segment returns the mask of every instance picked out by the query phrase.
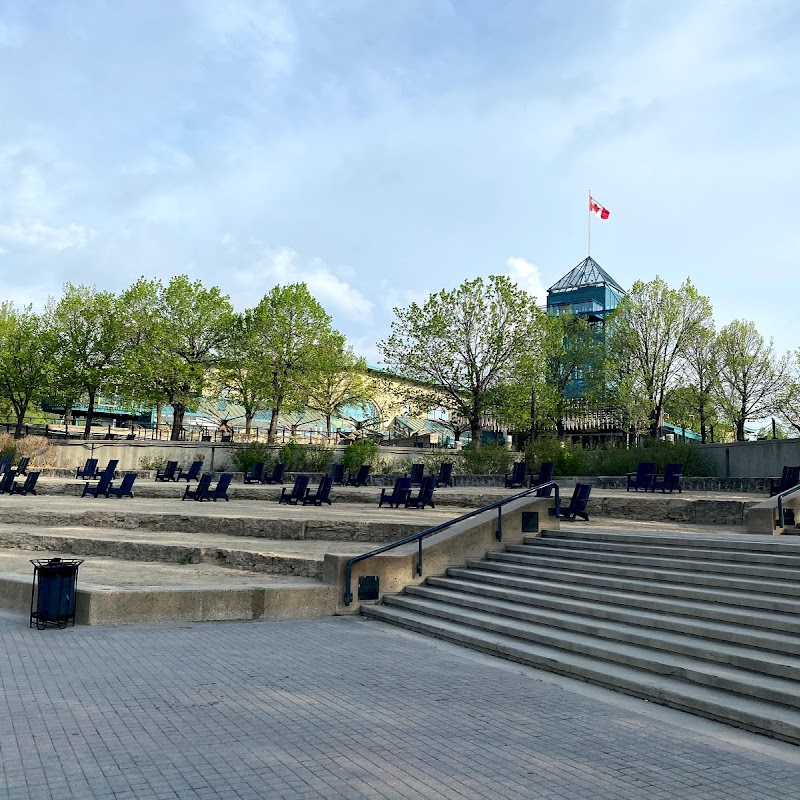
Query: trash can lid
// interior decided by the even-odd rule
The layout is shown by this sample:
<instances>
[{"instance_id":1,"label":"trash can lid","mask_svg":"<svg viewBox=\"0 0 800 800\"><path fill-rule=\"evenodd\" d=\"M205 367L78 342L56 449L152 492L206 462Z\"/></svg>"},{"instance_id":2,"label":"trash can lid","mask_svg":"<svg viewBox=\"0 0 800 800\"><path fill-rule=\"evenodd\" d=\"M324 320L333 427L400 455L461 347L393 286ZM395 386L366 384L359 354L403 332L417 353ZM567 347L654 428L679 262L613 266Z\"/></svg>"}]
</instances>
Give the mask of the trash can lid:
<instances>
[{"instance_id":1,"label":"trash can lid","mask_svg":"<svg viewBox=\"0 0 800 800\"><path fill-rule=\"evenodd\" d=\"M53 568L78 566L85 561L82 559L78 559L66 560L59 557L55 557L50 559L29 560L36 568L45 568L49 567Z\"/></svg>"}]
</instances>

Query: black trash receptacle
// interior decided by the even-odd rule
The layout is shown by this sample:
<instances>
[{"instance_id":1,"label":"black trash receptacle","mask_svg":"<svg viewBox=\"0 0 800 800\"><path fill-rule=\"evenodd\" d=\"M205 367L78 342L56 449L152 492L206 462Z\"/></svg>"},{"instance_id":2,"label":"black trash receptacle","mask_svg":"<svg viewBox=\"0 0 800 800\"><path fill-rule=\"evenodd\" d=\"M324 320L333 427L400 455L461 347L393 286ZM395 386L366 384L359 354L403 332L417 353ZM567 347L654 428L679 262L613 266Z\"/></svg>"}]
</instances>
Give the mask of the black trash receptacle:
<instances>
[{"instance_id":1,"label":"black trash receptacle","mask_svg":"<svg viewBox=\"0 0 800 800\"><path fill-rule=\"evenodd\" d=\"M77 575L79 566L84 560L65 560L57 558L30 561L34 567L34 574L31 599L30 628L35 622L37 629L42 630L49 624L56 624L60 628L65 628L71 622L74 626L75 620Z\"/></svg>"}]
</instances>

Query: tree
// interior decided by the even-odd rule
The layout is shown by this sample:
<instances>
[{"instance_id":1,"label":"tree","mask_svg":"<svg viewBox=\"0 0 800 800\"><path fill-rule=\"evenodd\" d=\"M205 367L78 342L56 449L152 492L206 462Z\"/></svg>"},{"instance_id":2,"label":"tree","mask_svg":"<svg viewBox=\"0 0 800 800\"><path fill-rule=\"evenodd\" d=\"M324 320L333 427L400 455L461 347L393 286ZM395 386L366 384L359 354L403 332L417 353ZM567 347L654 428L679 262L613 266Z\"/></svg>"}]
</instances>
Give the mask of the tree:
<instances>
[{"instance_id":1,"label":"tree","mask_svg":"<svg viewBox=\"0 0 800 800\"><path fill-rule=\"evenodd\" d=\"M233 400L240 403L245 408L245 434L250 436L252 423L256 413L269 407L273 396L272 364L263 345L264 332L268 326L268 321L264 317L266 310L262 305L254 309L248 309L242 314L235 315L232 321L230 337L226 344L220 363L220 382Z\"/></svg>"},{"instance_id":2,"label":"tree","mask_svg":"<svg viewBox=\"0 0 800 800\"><path fill-rule=\"evenodd\" d=\"M772 340L766 341L751 321L735 320L721 329L717 338L718 356L718 372L717 395L722 411L735 426L737 442L745 440L745 422L761 419L775 412L778 404L778 394L789 364L788 354L777 359Z\"/></svg>"},{"instance_id":3,"label":"tree","mask_svg":"<svg viewBox=\"0 0 800 800\"><path fill-rule=\"evenodd\" d=\"M21 437L25 416L31 403L44 396L49 387L53 367L51 341L47 334L41 318L28 306L18 310L10 303L3 303L0 307L0 393L10 402L16 418L15 437Z\"/></svg>"},{"instance_id":4,"label":"tree","mask_svg":"<svg viewBox=\"0 0 800 800\"><path fill-rule=\"evenodd\" d=\"M506 276L492 276L485 282L481 278L465 281L458 289L432 294L423 306L413 303L405 308L395 308L391 335L379 344L387 369L418 384L407 391L409 402L428 408L444 406L456 415L468 418L473 443L479 444L485 415L493 410L498 387L510 383L520 357L534 340L536 324L541 314L533 297L518 288Z\"/></svg>"},{"instance_id":5,"label":"tree","mask_svg":"<svg viewBox=\"0 0 800 800\"><path fill-rule=\"evenodd\" d=\"M173 277L167 285L142 278L123 294L122 303L127 312L126 333L128 344L127 372L133 397L153 403L168 402L173 408L172 440L180 440L186 408L202 394L209 380L210 371L217 366L221 352L230 336L234 311L226 295L222 295L218 287L206 289L200 281L192 282L186 275Z\"/></svg>"},{"instance_id":6,"label":"tree","mask_svg":"<svg viewBox=\"0 0 800 800\"><path fill-rule=\"evenodd\" d=\"M323 414L326 420L327 437L331 436L331 417L348 407L364 408L372 395L371 385L367 377L367 367L366 360L355 355L351 347L347 346L345 337L336 331L331 331L329 335L318 343L319 364L316 372L307 374L304 381L305 404L310 408Z\"/></svg>"},{"instance_id":7,"label":"tree","mask_svg":"<svg viewBox=\"0 0 800 800\"><path fill-rule=\"evenodd\" d=\"M273 288L260 302L254 313L264 322L259 329L264 356L265 369L271 377L271 417L267 442L274 443L279 415L285 408L302 408L304 401L304 388L313 377L319 375L324 355L321 345L333 335L330 317L319 303L310 293L305 283L298 283Z\"/></svg>"},{"instance_id":8,"label":"tree","mask_svg":"<svg viewBox=\"0 0 800 800\"><path fill-rule=\"evenodd\" d=\"M110 292L98 291L93 287L66 283L60 301L49 300L46 315L55 353L56 369L55 383L65 400L74 400L85 393L87 400L87 409L84 438L89 439L96 399L101 392L114 393L117 388L124 349L123 326L117 298Z\"/></svg>"},{"instance_id":9,"label":"tree","mask_svg":"<svg viewBox=\"0 0 800 800\"><path fill-rule=\"evenodd\" d=\"M716 335L712 324L698 326L689 339L685 357L688 396L687 401L691 408L691 412L697 414L698 425L702 443L706 443L710 425L716 421L716 407L715 388L717 381L717 352Z\"/></svg>"},{"instance_id":10,"label":"tree","mask_svg":"<svg viewBox=\"0 0 800 800\"><path fill-rule=\"evenodd\" d=\"M662 421L665 403L676 386L691 342L700 327L707 326L711 317L711 307L708 299L697 292L688 278L678 290L670 289L662 279L658 277L648 283L637 281L623 299L611 319L610 355L617 363L617 374L622 377L623 371L627 390L634 393L629 399L637 406L646 406L650 435L657 438Z\"/></svg>"},{"instance_id":11,"label":"tree","mask_svg":"<svg viewBox=\"0 0 800 800\"><path fill-rule=\"evenodd\" d=\"M777 410L788 429L793 429L793 433L800 434L800 350L798 350L790 357L787 367L787 373L782 386L777 393L776 402Z\"/></svg>"}]
</instances>

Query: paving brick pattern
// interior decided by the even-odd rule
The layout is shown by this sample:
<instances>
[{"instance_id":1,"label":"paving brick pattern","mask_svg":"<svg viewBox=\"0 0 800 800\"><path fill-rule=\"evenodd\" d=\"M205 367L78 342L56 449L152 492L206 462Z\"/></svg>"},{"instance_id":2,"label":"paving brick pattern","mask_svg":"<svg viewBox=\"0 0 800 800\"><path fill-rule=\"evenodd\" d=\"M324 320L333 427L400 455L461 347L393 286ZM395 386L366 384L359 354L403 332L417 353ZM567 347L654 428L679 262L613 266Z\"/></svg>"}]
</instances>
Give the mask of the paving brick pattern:
<instances>
[{"instance_id":1,"label":"paving brick pattern","mask_svg":"<svg viewBox=\"0 0 800 800\"><path fill-rule=\"evenodd\" d=\"M496 665L359 618L335 618L284 622L199 624L34 631L16 616L0 616L0 798L194 799L277 798L296 800L436 798L527 798L621 800L800 798L800 761L758 746L736 744L573 691L505 665Z\"/></svg>"}]
</instances>

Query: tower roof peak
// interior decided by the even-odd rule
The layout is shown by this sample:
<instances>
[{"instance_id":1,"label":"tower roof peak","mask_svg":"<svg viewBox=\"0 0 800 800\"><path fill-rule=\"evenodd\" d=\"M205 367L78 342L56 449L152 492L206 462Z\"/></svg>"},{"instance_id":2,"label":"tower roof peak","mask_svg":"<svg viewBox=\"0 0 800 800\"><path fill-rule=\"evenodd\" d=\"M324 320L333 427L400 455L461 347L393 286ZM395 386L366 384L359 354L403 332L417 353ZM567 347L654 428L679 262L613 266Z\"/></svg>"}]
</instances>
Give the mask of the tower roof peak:
<instances>
[{"instance_id":1,"label":"tower roof peak","mask_svg":"<svg viewBox=\"0 0 800 800\"><path fill-rule=\"evenodd\" d=\"M548 293L567 291L586 286L607 284L625 295L625 290L590 256L588 256L548 289Z\"/></svg>"}]
</instances>

